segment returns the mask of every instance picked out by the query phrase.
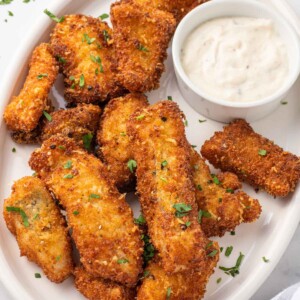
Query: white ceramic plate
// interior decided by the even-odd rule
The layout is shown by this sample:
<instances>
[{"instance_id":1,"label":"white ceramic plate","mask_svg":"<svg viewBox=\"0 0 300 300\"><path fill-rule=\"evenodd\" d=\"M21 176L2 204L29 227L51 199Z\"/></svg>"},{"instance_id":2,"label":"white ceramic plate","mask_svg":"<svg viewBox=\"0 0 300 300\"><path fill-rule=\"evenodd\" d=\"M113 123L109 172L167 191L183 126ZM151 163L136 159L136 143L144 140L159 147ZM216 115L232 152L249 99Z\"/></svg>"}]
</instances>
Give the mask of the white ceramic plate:
<instances>
[{"instance_id":1,"label":"white ceramic plate","mask_svg":"<svg viewBox=\"0 0 300 300\"><path fill-rule=\"evenodd\" d=\"M250 298L273 270L289 243L300 220L300 192L298 187L294 194L286 199L274 199L263 192L255 193L253 189L245 184L245 190L252 196L260 199L263 208L263 212L259 220L252 224L244 224L238 227L235 236L227 234L222 239L217 239L222 247L234 246L233 252L229 258L224 256L224 250L220 257L219 266L233 266L240 252L246 255L240 270L240 274L233 279L217 268L208 285L205 299L215 300L220 299L241 300ZM27 71L27 63L33 49L40 41L49 41L49 33L55 24L45 15L41 15L36 21L36 28L25 37L10 69L6 73L5 79L0 85L0 182L1 216L3 200L10 194L12 183L23 176L33 174L27 163L31 153L35 147L17 145L12 141L3 121L2 117L4 109L11 96L17 93L22 85ZM76 291L71 278L61 284L52 283L42 274L42 279L36 279L33 274L42 270L36 265L28 261L26 257L19 257L19 250L15 239L6 228L3 218L0 217L0 263L1 267L0 280L6 288L12 299L63 300L68 299L77 300L85 298ZM273 114L261 121L251 124L256 131L269 138L289 151L299 155L300 151L299 133L300 125L300 103L297 98L300 93L300 82L299 80L287 98L288 104L280 106ZM188 120L187 135L189 141L199 147L217 130L221 130L223 124L208 120L203 123L199 123L198 119L204 119L191 108L184 100L178 90L171 59L170 54L166 62L167 70L163 76L160 89L149 94L149 98L152 103L160 99L164 99L168 96L172 96L186 115ZM49 9L57 15L76 13L83 13L97 17L103 13L109 13L110 0L90 0L86 1L78 0L66 0L54 6L47 5ZM62 106L63 85L61 76L57 81L50 96L58 106ZM134 203L135 214L139 213L138 203ZM269 259L269 263L262 262L263 255ZM16 153L12 153L13 146L17 149ZM221 283L217 284L216 280L221 277Z\"/></svg>"}]
</instances>

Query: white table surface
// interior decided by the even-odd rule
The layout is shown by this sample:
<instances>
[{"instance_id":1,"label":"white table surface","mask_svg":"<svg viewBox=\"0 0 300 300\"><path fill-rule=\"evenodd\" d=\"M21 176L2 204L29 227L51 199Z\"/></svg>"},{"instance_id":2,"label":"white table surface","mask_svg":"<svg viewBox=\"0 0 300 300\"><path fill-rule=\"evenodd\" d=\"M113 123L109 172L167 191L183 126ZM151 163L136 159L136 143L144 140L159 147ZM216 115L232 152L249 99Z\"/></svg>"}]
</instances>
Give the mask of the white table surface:
<instances>
[{"instance_id":1,"label":"white table surface","mask_svg":"<svg viewBox=\"0 0 300 300\"><path fill-rule=\"evenodd\" d=\"M16 50L22 43L22 39L35 25L36 17L42 14L44 9L47 8L47 4L62 0L53 0L49 1L43 0L32 0L28 3L23 3L23 0L14 0L10 5L0 5L0 82L5 75L5 70L14 58L14 54ZM273 272L252 298L252 300L265 300L269 299L288 286L300 281L300 261L299 257L300 251L300 225L298 228L293 238L293 239L279 263ZM300 0L288 0L294 10L300 18ZM0 300L10 300L3 289L0 282ZM9 16L8 11L12 12L15 16Z\"/></svg>"}]
</instances>

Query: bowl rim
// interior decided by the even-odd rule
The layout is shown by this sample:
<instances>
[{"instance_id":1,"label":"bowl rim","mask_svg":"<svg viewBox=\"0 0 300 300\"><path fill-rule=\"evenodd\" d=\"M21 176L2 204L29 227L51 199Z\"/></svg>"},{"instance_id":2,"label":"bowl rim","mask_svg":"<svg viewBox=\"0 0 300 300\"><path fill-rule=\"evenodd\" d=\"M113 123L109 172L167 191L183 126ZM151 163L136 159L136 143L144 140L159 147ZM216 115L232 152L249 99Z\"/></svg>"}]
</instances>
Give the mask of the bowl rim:
<instances>
[{"instance_id":1,"label":"bowl rim","mask_svg":"<svg viewBox=\"0 0 300 300\"><path fill-rule=\"evenodd\" d=\"M205 3L195 8L184 17L179 24L175 32L172 44L172 54L174 67L176 71L177 77L179 76L186 86L199 96L210 102L228 107L237 108L247 108L260 106L275 101L283 100L284 97L291 88L297 79L300 73L300 38L294 29L284 17L278 12L274 8L270 7L265 4L258 1L248 0L214 0ZM222 4L227 6L229 2L235 5L242 5L255 6L260 10L266 11L274 22L285 27L288 33L294 41L294 46L297 48L295 52L298 54L295 58L295 63L293 63L293 68L288 71L289 72L285 84L274 93L259 100L243 102L223 100L219 98L210 95L205 92L199 87L191 81L191 80L187 75L182 66L180 57L181 47L178 40L181 33L186 30L186 26L190 20L203 11L204 14L206 10L213 10L215 6ZM201 24L209 20L203 21L200 20L195 28ZM192 31L187 31L186 36ZM232 12L236 14L236 10ZM214 17L218 18L219 16Z\"/></svg>"}]
</instances>

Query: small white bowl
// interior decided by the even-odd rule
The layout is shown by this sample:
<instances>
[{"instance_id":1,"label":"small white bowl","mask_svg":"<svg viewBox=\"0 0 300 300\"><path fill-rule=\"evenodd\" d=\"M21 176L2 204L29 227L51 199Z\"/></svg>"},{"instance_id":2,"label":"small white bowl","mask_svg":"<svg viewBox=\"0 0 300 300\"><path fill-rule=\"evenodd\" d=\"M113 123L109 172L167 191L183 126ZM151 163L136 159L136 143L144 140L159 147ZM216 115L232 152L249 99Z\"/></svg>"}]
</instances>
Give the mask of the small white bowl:
<instances>
[{"instance_id":1,"label":"small white bowl","mask_svg":"<svg viewBox=\"0 0 300 300\"><path fill-rule=\"evenodd\" d=\"M176 75L180 91L187 102L197 111L208 118L218 121L227 123L236 118L243 118L251 122L262 118L274 111L279 105L295 82L300 72L300 47L299 38L294 30L281 15L269 7L256 1L250 0L213 0L197 7L188 14L181 22L177 28L174 36L172 48L173 61ZM211 19L229 16L235 16L265 18L273 20L275 28L281 37L287 48L289 63L289 74L283 85L277 92L272 95L260 100L251 102L230 102L210 96L193 83L186 74L181 63L181 54L182 46L190 33L201 24Z\"/></svg>"}]
</instances>

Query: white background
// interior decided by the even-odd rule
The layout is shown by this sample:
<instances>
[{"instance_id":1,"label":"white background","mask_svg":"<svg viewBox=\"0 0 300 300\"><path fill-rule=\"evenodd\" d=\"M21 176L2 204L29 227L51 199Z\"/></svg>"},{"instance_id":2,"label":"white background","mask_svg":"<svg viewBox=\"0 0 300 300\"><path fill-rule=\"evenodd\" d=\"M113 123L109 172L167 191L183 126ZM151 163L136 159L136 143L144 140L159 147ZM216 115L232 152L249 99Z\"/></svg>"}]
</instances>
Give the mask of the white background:
<instances>
[{"instance_id":1,"label":"white background","mask_svg":"<svg viewBox=\"0 0 300 300\"><path fill-rule=\"evenodd\" d=\"M62 0L53 0L49 1L43 0L32 0L28 3L23 3L23 0L14 0L10 5L0 5L0 82L4 78L6 69L14 59L14 54L18 47L22 46L22 40L31 30L35 25L36 18L42 14L44 9L47 8L47 4ZM266 300L271 298L281 290L294 283L300 281L300 261L299 257L300 249L300 228L299 226L292 241L278 265L265 283L261 287L252 299L257 300ZM287 0L291 5L300 18L300 0ZM9 299L3 293L3 288L0 283L0 299L3 300ZM8 11L12 12L15 16L9 16Z\"/></svg>"}]
</instances>

